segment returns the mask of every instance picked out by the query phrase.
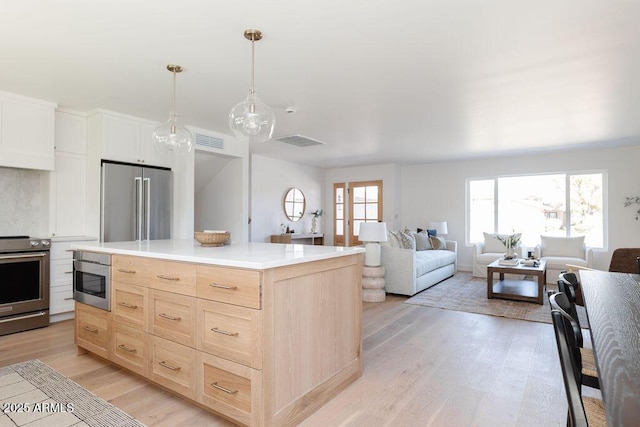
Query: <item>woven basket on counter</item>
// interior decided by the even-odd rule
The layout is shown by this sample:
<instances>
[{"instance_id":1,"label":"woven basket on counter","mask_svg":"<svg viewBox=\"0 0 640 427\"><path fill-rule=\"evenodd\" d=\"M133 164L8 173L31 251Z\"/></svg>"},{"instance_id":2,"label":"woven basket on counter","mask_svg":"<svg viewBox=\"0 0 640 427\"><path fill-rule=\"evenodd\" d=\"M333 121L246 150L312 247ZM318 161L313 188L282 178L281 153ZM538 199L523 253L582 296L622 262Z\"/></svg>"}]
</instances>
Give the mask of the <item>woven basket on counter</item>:
<instances>
[{"instance_id":1,"label":"woven basket on counter","mask_svg":"<svg viewBox=\"0 0 640 427\"><path fill-rule=\"evenodd\" d=\"M230 232L224 231L226 232L195 232L194 235L195 239L205 247L213 247L222 246L226 244L230 239Z\"/></svg>"}]
</instances>

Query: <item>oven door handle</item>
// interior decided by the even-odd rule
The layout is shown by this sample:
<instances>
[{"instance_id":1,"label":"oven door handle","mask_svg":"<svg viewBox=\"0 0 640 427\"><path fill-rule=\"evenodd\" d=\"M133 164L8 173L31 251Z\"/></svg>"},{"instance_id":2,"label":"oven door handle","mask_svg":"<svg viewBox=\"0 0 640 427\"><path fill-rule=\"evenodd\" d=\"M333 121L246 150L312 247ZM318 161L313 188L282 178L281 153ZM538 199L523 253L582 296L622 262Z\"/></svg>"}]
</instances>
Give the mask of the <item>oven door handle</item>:
<instances>
[{"instance_id":1,"label":"oven door handle","mask_svg":"<svg viewBox=\"0 0 640 427\"><path fill-rule=\"evenodd\" d=\"M13 259L23 258L44 257L48 254L45 253L33 253L29 254L11 255L6 255L0 256L0 260Z\"/></svg>"},{"instance_id":2,"label":"oven door handle","mask_svg":"<svg viewBox=\"0 0 640 427\"><path fill-rule=\"evenodd\" d=\"M0 323L10 322L12 321L26 319L30 318L39 317L46 315L46 312L42 311L38 313L14 317L0 320Z\"/></svg>"}]
</instances>

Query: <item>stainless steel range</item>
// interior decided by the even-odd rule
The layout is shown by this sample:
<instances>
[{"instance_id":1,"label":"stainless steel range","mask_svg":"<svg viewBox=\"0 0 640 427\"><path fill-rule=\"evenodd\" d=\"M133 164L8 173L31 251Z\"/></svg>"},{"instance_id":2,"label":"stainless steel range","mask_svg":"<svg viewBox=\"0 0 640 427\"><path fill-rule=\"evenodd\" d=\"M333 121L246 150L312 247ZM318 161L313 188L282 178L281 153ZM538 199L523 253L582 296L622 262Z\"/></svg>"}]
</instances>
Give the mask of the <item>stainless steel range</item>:
<instances>
[{"instance_id":1,"label":"stainless steel range","mask_svg":"<svg viewBox=\"0 0 640 427\"><path fill-rule=\"evenodd\" d=\"M25 330L49 326L49 286L50 240L33 238L26 236L0 236L0 335L4 335Z\"/></svg>"}]
</instances>

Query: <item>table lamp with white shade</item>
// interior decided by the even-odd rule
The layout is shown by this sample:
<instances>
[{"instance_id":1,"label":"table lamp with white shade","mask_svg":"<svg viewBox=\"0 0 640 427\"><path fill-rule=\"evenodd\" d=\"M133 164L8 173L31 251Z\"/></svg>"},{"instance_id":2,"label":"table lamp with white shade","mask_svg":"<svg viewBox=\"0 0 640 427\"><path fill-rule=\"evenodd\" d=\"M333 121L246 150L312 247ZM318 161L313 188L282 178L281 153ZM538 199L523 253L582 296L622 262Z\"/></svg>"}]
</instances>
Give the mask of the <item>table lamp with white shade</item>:
<instances>
[{"instance_id":1,"label":"table lamp with white shade","mask_svg":"<svg viewBox=\"0 0 640 427\"><path fill-rule=\"evenodd\" d=\"M379 266L381 263L380 247L379 242L385 242L388 240L386 222L365 222L360 224L358 239L365 243L365 247L366 251L365 256L365 266Z\"/></svg>"},{"instance_id":2,"label":"table lamp with white shade","mask_svg":"<svg viewBox=\"0 0 640 427\"><path fill-rule=\"evenodd\" d=\"M432 230L435 229L437 235L444 235L448 234L448 230L447 223L446 221L436 221L428 223L428 228Z\"/></svg>"},{"instance_id":3,"label":"table lamp with white shade","mask_svg":"<svg viewBox=\"0 0 640 427\"><path fill-rule=\"evenodd\" d=\"M365 242L365 260L363 268L362 291L362 300L368 302L381 302L386 300L384 273L385 275L385 270L381 263L381 250L379 242L385 242L388 240L386 223L382 222L366 222L360 224L358 240Z\"/></svg>"}]
</instances>

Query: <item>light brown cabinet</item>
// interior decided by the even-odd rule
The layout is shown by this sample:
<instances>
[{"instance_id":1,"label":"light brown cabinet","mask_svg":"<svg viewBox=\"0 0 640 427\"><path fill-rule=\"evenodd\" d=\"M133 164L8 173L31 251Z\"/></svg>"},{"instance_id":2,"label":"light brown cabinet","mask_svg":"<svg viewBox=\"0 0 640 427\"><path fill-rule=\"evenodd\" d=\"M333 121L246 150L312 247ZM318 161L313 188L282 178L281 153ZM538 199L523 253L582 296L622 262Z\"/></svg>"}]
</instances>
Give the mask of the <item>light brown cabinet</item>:
<instances>
[{"instance_id":1,"label":"light brown cabinet","mask_svg":"<svg viewBox=\"0 0 640 427\"><path fill-rule=\"evenodd\" d=\"M109 312L80 303L75 304L75 341L76 345L92 352L104 358L109 358L110 354L111 332L111 317Z\"/></svg>"},{"instance_id":2,"label":"light brown cabinet","mask_svg":"<svg viewBox=\"0 0 640 427\"><path fill-rule=\"evenodd\" d=\"M255 270L118 255L112 257L112 313L77 304L76 344L98 354L218 413L241 424L255 426L296 425L362 374L361 288L362 254L351 255L263 270Z\"/></svg>"}]
</instances>

